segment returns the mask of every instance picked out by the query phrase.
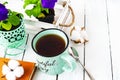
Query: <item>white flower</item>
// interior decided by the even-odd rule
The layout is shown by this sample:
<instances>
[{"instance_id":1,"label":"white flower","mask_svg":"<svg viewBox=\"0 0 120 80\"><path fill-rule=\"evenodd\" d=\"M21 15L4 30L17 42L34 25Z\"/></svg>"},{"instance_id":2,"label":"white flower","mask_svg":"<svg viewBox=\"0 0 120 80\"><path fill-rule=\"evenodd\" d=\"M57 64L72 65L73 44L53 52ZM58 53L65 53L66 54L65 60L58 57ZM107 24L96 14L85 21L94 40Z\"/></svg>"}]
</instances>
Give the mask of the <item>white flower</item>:
<instances>
[{"instance_id":1,"label":"white flower","mask_svg":"<svg viewBox=\"0 0 120 80\"><path fill-rule=\"evenodd\" d=\"M5 63L2 67L2 73L6 78L8 80L16 80L16 79L21 77L24 73L24 69L21 65L20 67L20 63L18 61L14 60L9 60L7 64Z\"/></svg>"}]
</instances>

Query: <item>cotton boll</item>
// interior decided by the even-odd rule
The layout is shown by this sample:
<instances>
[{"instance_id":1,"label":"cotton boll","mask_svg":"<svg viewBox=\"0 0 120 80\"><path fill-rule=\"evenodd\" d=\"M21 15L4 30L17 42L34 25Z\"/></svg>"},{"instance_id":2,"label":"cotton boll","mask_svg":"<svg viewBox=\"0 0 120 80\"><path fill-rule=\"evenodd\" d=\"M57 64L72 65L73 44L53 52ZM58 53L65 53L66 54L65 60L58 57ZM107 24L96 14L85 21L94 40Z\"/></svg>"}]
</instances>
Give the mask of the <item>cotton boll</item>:
<instances>
[{"instance_id":1,"label":"cotton boll","mask_svg":"<svg viewBox=\"0 0 120 80\"><path fill-rule=\"evenodd\" d=\"M2 67L2 74L5 75L9 72L10 72L10 69L5 63Z\"/></svg>"},{"instance_id":2,"label":"cotton boll","mask_svg":"<svg viewBox=\"0 0 120 80\"><path fill-rule=\"evenodd\" d=\"M12 71L8 72L6 75L6 79L9 80L16 80L16 77Z\"/></svg>"},{"instance_id":3,"label":"cotton boll","mask_svg":"<svg viewBox=\"0 0 120 80\"><path fill-rule=\"evenodd\" d=\"M18 61L14 60L9 60L8 63L4 64L3 64L2 68L2 72L3 76L5 76L7 80L16 80L16 79L21 77L24 73L24 69L22 65L21 67L20 64Z\"/></svg>"},{"instance_id":4,"label":"cotton boll","mask_svg":"<svg viewBox=\"0 0 120 80\"><path fill-rule=\"evenodd\" d=\"M75 28L75 30L80 31L83 29L79 26L74 26Z\"/></svg>"},{"instance_id":5,"label":"cotton boll","mask_svg":"<svg viewBox=\"0 0 120 80\"><path fill-rule=\"evenodd\" d=\"M84 30L82 31L81 32L81 33L86 43L87 42L89 41L88 36L85 30Z\"/></svg>"},{"instance_id":6,"label":"cotton boll","mask_svg":"<svg viewBox=\"0 0 120 80\"><path fill-rule=\"evenodd\" d=\"M76 43L83 43L84 41L84 40L79 32L75 30L72 30L70 37L70 39Z\"/></svg>"},{"instance_id":7,"label":"cotton boll","mask_svg":"<svg viewBox=\"0 0 120 80\"><path fill-rule=\"evenodd\" d=\"M14 60L9 60L8 65L9 68L14 70L16 67L20 65L20 63L18 61Z\"/></svg>"},{"instance_id":8,"label":"cotton boll","mask_svg":"<svg viewBox=\"0 0 120 80\"><path fill-rule=\"evenodd\" d=\"M71 40L75 42L76 43L84 43L89 41L88 36L86 32L85 27L83 27L75 26L71 28L70 31L70 36Z\"/></svg>"},{"instance_id":9,"label":"cotton boll","mask_svg":"<svg viewBox=\"0 0 120 80\"><path fill-rule=\"evenodd\" d=\"M15 76L19 78L20 77L24 74L24 70L22 66L18 66L14 71Z\"/></svg>"}]
</instances>

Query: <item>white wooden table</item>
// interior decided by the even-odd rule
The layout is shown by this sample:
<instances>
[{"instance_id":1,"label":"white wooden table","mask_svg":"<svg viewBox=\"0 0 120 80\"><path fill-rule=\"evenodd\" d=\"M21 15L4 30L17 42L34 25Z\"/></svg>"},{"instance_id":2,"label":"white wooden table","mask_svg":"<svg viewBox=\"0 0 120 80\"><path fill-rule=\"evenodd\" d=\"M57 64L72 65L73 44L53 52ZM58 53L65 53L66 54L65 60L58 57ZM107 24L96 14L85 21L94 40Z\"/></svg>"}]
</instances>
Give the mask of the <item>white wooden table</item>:
<instances>
[{"instance_id":1,"label":"white wooden table","mask_svg":"<svg viewBox=\"0 0 120 80\"><path fill-rule=\"evenodd\" d=\"M85 44L76 45L74 44L70 44L73 46L78 50L80 57L80 59L85 67L88 69L95 79L96 80L120 80L120 37L119 38L120 30L120 0L71 0L71 6L73 7L75 15L75 21L74 25L83 26L85 26L87 32L89 37L89 42ZM35 54L31 47L31 41L34 35L40 30L41 30L39 26L51 26L50 24L33 22L26 22L27 34L28 32L29 36L27 47L25 53L21 54L17 56L5 56L3 51L1 48L0 57L4 57L4 56L8 58L22 60L27 61L36 62L35 55ZM41 73L41 71L37 70L36 71L33 77L33 80L90 80L88 76L80 65L78 64L76 69L72 72L65 72L59 75L52 76ZM14 4L9 6L9 7L19 11L20 9L21 11L21 0L7 0L11 3L15 3ZM14 7L12 6L16 6L19 8Z\"/></svg>"}]
</instances>

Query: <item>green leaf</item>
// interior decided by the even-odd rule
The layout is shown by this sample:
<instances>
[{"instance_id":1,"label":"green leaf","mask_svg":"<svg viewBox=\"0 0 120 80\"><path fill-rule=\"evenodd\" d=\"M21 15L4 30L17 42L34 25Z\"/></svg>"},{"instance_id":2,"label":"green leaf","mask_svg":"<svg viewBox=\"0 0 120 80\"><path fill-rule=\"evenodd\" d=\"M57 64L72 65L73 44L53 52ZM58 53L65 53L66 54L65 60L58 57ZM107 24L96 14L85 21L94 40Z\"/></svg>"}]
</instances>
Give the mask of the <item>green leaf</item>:
<instances>
[{"instance_id":1,"label":"green leaf","mask_svg":"<svg viewBox=\"0 0 120 80\"><path fill-rule=\"evenodd\" d=\"M9 16L8 20L12 25L16 26L20 24L20 20L18 16L14 15L10 15L12 16Z\"/></svg>"},{"instance_id":2,"label":"green leaf","mask_svg":"<svg viewBox=\"0 0 120 80\"><path fill-rule=\"evenodd\" d=\"M46 11L44 12L49 13L49 9L45 8L42 8L42 11Z\"/></svg>"},{"instance_id":3,"label":"green leaf","mask_svg":"<svg viewBox=\"0 0 120 80\"><path fill-rule=\"evenodd\" d=\"M23 8L25 9L27 5L31 4L35 4L40 0L24 0L24 3Z\"/></svg>"},{"instance_id":4,"label":"green leaf","mask_svg":"<svg viewBox=\"0 0 120 80\"><path fill-rule=\"evenodd\" d=\"M36 17L41 13L40 1L38 0L25 0L23 8L24 6L24 9L27 5L31 4L35 4L35 5L32 9L28 10L30 9L25 10L25 13L29 16L31 17L32 14L35 18ZM27 1L28 1L28 2L27 3Z\"/></svg>"},{"instance_id":5,"label":"green leaf","mask_svg":"<svg viewBox=\"0 0 120 80\"><path fill-rule=\"evenodd\" d=\"M42 11L46 11L46 13L49 13L49 9L45 8L42 7L41 0L24 0L24 4L23 7L25 9L26 8L26 6L30 5L30 4L34 4L34 7L32 9L26 9L25 12L27 15L31 17L32 14L34 17L38 17L39 16L40 17L41 15L40 14L42 13ZM42 17L44 17L42 16ZM40 15L40 16L39 15Z\"/></svg>"},{"instance_id":6,"label":"green leaf","mask_svg":"<svg viewBox=\"0 0 120 80\"><path fill-rule=\"evenodd\" d=\"M31 4L32 2L33 4L38 2L40 0L31 0Z\"/></svg>"},{"instance_id":7,"label":"green leaf","mask_svg":"<svg viewBox=\"0 0 120 80\"><path fill-rule=\"evenodd\" d=\"M40 6L36 6L32 9L31 14L32 12L33 16L37 17L41 12Z\"/></svg>"},{"instance_id":8,"label":"green leaf","mask_svg":"<svg viewBox=\"0 0 120 80\"><path fill-rule=\"evenodd\" d=\"M8 3L8 2L4 2L3 5L9 4Z\"/></svg>"},{"instance_id":9,"label":"green leaf","mask_svg":"<svg viewBox=\"0 0 120 80\"><path fill-rule=\"evenodd\" d=\"M11 11L12 15L17 15L19 13L14 11L12 13Z\"/></svg>"},{"instance_id":10,"label":"green leaf","mask_svg":"<svg viewBox=\"0 0 120 80\"><path fill-rule=\"evenodd\" d=\"M42 13L37 17L40 18L44 18L46 16Z\"/></svg>"},{"instance_id":11,"label":"green leaf","mask_svg":"<svg viewBox=\"0 0 120 80\"><path fill-rule=\"evenodd\" d=\"M30 18L32 14L31 11L31 10L26 10L25 12Z\"/></svg>"},{"instance_id":12,"label":"green leaf","mask_svg":"<svg viewBox=\"0 0 120 80\"><path fill-rule=\"evenodd\" d=\"M48 15L49 13L49 9L43 9L45 10Z\"/></svg>"},{"instance_id":13,"label":"green leaf","mask_svg":"<svg viewBox=\"0 0 120 80\"><path fill-rule=\"evenodd\" d=\"M2 22L2 28L6 30L10 30L12 26L13 25L9 22Z\"/></svg>"},{"instance_id":14,"label":"green leaf","mask_svg":"<svg viewBox=\"0 0 120 80\"><path fill-rule=\"evenodd\" d=\"M0 22L0 30L2 30L2 22Z\"/></svg>"}]
</instances>

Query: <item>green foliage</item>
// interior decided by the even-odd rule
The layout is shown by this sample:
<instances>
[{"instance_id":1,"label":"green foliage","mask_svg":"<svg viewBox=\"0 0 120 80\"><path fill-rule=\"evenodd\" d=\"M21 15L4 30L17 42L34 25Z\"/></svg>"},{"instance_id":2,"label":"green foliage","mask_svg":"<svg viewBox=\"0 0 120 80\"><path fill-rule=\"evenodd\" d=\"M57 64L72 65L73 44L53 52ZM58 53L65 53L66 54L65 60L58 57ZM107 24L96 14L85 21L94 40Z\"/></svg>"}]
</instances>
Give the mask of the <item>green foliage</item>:
<instances>
[{"instance_id":1,"label":"green foliage","mask_svg":"<svg viewBox=\"0 0 120 80\"><path fill-rule=\"evenodd\" d=\"M19 25L20 25L21 19L23 15L20 13L18 13L14 11L9 10L8 17L6 20L2 21L0 21L0 30L7 30L5 31L11 30L11 29L13 26L16 27Z\"/></svg>"},{"instance_id":2,"label":"green foliage","mask_svg":"<svg viewBox=\"0 0 120 80\"><path fill-rule=\"evenodd\" d=\"M12 26L12 24L11 23L7 21L3 21L1 24L2 27L1 30L2 28L6 30L10 30Z\"/></svg>"},{"instance_id":3,"label":"green foliage","mask_svg":"<svg viewBox=\"0 0 120 80\"><path fill-rule=\"evenodd\" d=\"M47 11L45 12L49 13L49 10L47 8L43 8L41 4L41 0L24 0L24 3L23 8L25 9L28 5L33 4L34 5L32 9L26 9L25 12L27 15L31 17L33 15L35 17L39 17L37 16L43 15L45 16L43 12L42 14L42 11ZM42 16L42 17L43 17L44 16Z\"/></svg>"}]
</instances>

